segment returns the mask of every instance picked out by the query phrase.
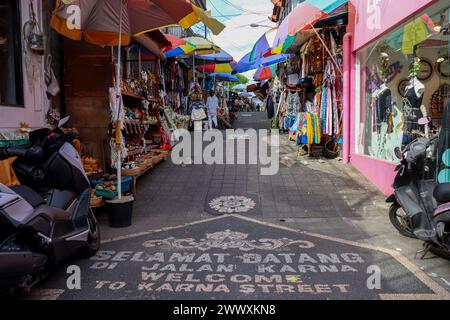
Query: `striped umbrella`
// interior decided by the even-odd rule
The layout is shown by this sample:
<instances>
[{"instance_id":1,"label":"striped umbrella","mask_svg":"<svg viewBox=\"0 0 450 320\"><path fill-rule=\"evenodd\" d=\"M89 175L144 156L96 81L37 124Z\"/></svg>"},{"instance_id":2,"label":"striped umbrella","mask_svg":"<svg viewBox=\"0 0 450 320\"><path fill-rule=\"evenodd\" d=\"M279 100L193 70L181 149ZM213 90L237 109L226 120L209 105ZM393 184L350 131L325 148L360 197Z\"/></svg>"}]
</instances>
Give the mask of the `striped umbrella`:
<instances>
[{"instance_id":1,"label":"striped umbrella","mask_svg":"<svg viewBox=\"0 0 450 320\"><path fill-rule=\"evenodd\" d=\"M272 55L271 49L273 44L275 40L275 37L277 33L277 29L271 29L263 34L263 35L255 44L251 52L250 57L250 61L254 61L255 60L262 57L266 57Z\"/></svg>"},{"instance_id":2,"label":"striped umbrella","mask_svg":"<svg viewBox=\"0 0 450 320\"><path fill-rule=\"evenodd\" d=\"M195 45L191 44L185 40L170 34L165 34L165 37L170 41L171 45L168 47L163 48L163 52L165 53L166 58L176 57L177 56L185 54L189 54L195 50Z\"/></svg>"},{"instance_id":3,"label":"striped umbrella","mask_svg":"<svg viewBox=\"0 0 450 320\"><path fill-rule=\"evenodd\" d=\"M198 69L205 72L210 73L231 73L233 70L233 68L231 64L229 63L226 63L222 64L214 64L202 65L198 66Z\"/></svg>"},{"instance_id":4,"label":"striped umbrella","mask_svg":"<svg viewBox=\"0 0 450 320\"><path fill-rule=\"evenodd\" d=\"M220 47L219 47L212 42L202 37L188 37L182 39L186 41L186 42L195 47L194 53L197 54L212 54L221 52L221 51Z\"/></svg>"},{"instance_id":5,"label":"striped umbrella","mask_svg":"<svg viewBox=\"0 0 450 320\"><path fill-rule=\"evenodd\" d=\"M281 62L285 62L291 55L280 54L258 59L254 61L250 61L250 53L247 53L236 65L233 69L234 69L233 73L236 74L258 69L262 67L270 66Z\"/></svg>"},{"instance_id":6,"label":"striped umbrella","mask_svg":"<svg viewBox=\"0 0 450 320\"><path fill-rule=\"evenodd\" d=\"M273 44L272 51L275 55L286 51L291 46L295 39L297 32L307 29L311 29L315 23L324 18L329 16L334 11L349 1L347 0L306 0L298 5L283 21L279 27Z\"/></svg>"}]
</instances>

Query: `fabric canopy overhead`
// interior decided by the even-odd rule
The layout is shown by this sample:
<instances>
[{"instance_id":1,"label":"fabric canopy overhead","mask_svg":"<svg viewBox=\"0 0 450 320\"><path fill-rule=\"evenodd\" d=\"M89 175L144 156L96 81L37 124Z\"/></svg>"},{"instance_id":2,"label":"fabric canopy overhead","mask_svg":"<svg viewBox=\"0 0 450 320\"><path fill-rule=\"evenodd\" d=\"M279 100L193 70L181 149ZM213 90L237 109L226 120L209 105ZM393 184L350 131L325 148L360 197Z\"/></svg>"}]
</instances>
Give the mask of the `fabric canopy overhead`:
<instances>
[{"instance_id":1,"label":"fabric canopy overhead","mask_svg":"<svg viewBox=\"0 0 450 320\"><path fill-rule=\"evenodd\" d=\"M121 0L106 0L102 1L82 0L61 1L57 0L56 8L53 13L51 24L56 31L73 40L84 40L90 43L101 45L117 46L119 42L118 36L119 30ZM179 25L186 29L201 21L209 15L188 0L128 0L123 2L122 18L123 24L122 45L128 45L131 40L131 36L140 35L166 26ZM80 19L72 19L74 11L79 13ZM218 31L217 26L212 26L213 30ZM204 24L211 24L211 18Z\"/></svg>"},{"instance_id":2,"label":"fabric canopy overhead","mask_svg":"<svg viewBox=\"0 0 450 320\"><path fill-rule=\"evenodd\" d=\"M300 31L312 28L315 23L324 18L328 17L331 13L347 3L348 3L348 0L306 0L298 5L283 21L279 27L272 48L273 48L272 52L278 54L286 51L292 44L295 41L296 33Z\"/></svg>"},{"instance_id":3,"label":"fabric canopy overhead","mask_svg":"<svg viewBox=\"0 0 450 320\"><path fill-rule=\"evenodd\" d=\"M254 61L250 61L250 57L251 53L248 53L240 60L234 68L233 74L246 72L252 70L258 69L262 67L270 66L279 63L284 62L291 56L285 54L275 55L258 59Z\"/></svg>"}]
</instances>

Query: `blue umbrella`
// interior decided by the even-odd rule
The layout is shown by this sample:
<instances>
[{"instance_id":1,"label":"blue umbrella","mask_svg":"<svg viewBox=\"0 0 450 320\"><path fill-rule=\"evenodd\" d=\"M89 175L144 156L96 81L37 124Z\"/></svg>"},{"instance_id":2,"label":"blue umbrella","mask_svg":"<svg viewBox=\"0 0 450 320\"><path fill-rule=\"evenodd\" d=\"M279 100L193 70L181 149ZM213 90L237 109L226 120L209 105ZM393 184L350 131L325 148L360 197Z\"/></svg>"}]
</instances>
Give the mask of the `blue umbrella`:
<instances>
[{"instance_id":1,"label":"blue umbrella","mask_svg":"<svg viewBox=\"0 0 450 320\"><path fill-rule=\"evenodd\" d=\"M239 82L239 81L238 77L229 73L211 73L209 76L216 79L217 81L228 82Z\"/></svg>"},{"instance_id":2,"label":"blue umbrella","mask_svg":"<svg viewBox=\"0 0 450 320\"><path fill-rule=\"evenodd\" d=\"M284 62L292 55L286 54L282 54L265 57L252 61L250 61L251 53L248 53L242 58L234 68L233 74L246 72L252 70L258 69L262 67L270 66L279 63Z\"/></svg>"},{"instance_id":3,"label":"blue umbrella","mask_svg":"<svg viewBox=\"0 0 450 320\"><path fill-rule=\"evenodd\" d=\"M216 63L214 64L227 63L231 62L234 60L232 56L222 49L221 52L212 54L200 55L196 54L188 55L183 55L179 58L190 61L193 63L195 58L195 62L197 65L204 64L209 64Z\"/></svg>"}]
</instances>

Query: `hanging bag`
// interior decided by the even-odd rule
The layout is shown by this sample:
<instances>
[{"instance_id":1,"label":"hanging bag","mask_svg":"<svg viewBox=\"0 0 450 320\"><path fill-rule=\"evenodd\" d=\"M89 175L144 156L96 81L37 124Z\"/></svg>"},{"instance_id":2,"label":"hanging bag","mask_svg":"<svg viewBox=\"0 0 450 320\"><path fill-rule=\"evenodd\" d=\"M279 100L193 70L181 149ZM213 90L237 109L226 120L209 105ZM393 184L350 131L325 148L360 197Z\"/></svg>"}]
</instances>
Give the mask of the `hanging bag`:
<instances>
[{"instance_id":1,"label":"hanging bag","mask_svg":"<svg viewBox=\"0 0 450 320\"><path fill-rule=\"evenodd\" d=\"M24 39L27 46L31 51L39 55L43 55L45 51L45 43L44 36L42 32L39 24L37 20L32 1L30 0L29 3L30 20L25 23L22 30Z\"/></svg>"}]
</instances>

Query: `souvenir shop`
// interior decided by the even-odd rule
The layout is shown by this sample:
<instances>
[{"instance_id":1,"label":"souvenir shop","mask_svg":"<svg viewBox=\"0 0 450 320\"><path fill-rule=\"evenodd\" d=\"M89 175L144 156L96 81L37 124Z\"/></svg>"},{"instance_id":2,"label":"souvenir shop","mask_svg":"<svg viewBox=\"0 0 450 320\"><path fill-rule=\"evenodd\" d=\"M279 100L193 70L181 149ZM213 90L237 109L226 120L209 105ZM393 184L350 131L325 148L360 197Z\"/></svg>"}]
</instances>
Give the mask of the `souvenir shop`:
<instances>
[{"instance_id":1,"label":"souvenir shop","mask_svg":"<svg viewBox=\"0 0 450 320\"><path fill-rule=\"evenodd\" d=\"M139 178L165 159L172 144L172 133L176 126L174 112L182 107L180 95L184 88L183 73L174 63L161 62L160 58L137 43L132 43L129 47L123 48L121 65L123 72L121 84L120 110L123 121L121 151L123 160L122 165L122 188L124 193L136 194L136 183ZM84 167L96 191L92 198L93 206L101 205L104 199L110 199L116 197L117 185L113 183L116 179L116 166L118 155L116 147L117 130L116 125L116 102L117 96L113 87L115 80L115 66L117 62L117 48L103 48L85 43L66 40L65 71L65 85L67 89L65 95L66 114L71 116L70 125L79 131L78 150L82 156ZM72 60L76 58L78 63L73 65Z\"/></svg>"},{"instance_id":2,"label":"souvenir shop","mask_svg":"<svg viewBox=\"0 0 450 320\"><path fill-rule=\"evenodd\" d=\"M342 67L343 37L346 31L345 25L339 23L335 26L326 26L300 33L287 53L296 53L285 63L278 66L277 77L272 81L267 106L269 110L273 107L275 115L273 123L273 127L289 133L289 139L299 146L304 146L310 156L324 156L330 158L335 158L339 156L339 146L342 142L343 122L343 106Z\"/></svg>"},{"instance_id":3,"label":"souvenir shop","mask_svg":"<svg viewBox=\"0 0 450 320\"><path fill-rule=\"evenodd\" d=\"M433 157L436 161L431 171L434 179L441 183L450 182L450 113L449 109L450 95L450 26L449 22L450 8L448 1L411 1L381 1L379 9L382 13L380 30L369 30L367 24L359 22L367 20L367 1L352 1L356 13L364 15L357 21L353 16L353 58L355 62L351 77L352 85L356 90L348 93L351 98L351 120L350 124L351 148L350 162L362 172L386 194L391 192L391 185L395 174L394 169L399 160L395 154L395 148L404 146L418 137L439 138L433 149Z\"/></svg>"}]
</instances>

